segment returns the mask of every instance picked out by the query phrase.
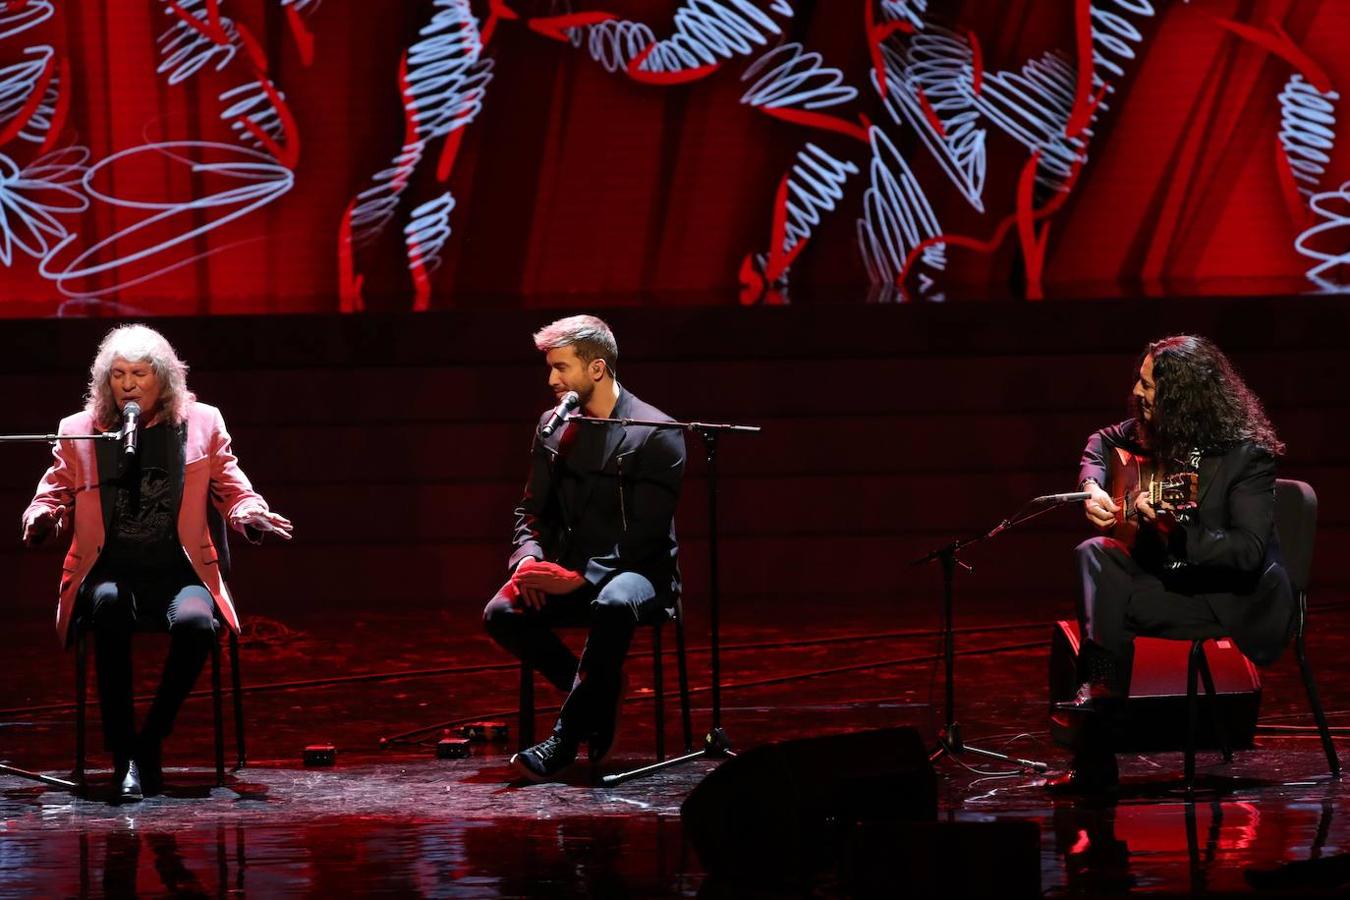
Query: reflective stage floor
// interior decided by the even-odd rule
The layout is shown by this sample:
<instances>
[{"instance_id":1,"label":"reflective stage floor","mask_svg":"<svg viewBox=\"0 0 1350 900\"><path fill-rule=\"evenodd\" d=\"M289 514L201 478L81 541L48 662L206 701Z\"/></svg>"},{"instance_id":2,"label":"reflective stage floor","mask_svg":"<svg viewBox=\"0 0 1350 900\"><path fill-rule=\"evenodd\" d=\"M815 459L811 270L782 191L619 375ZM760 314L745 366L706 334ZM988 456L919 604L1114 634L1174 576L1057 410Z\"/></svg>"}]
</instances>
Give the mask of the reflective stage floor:
<instances>
[{"instance_id":1,"label":"reflective stage floor","mask_svg":"<svg viewBox=\"0 0 1350 900\"><path fill-rule=\"evenodd\" d=\"M516 671L481 635L462 632L463 616L418 609L344 617L298 612L254 620L242 647L249 764L215 788L209 698L191 700L166 751L167 794L125 807L104 802L107 760L92 752L92 794L86 798L14 777L0 775L0 896L224 895L632 896L929 895L935 886L1003 884L1000 896L1194 895L1335 896L1350 884L1350 791L1330 778L1317 738L1301 732L1262 733L1227 766L1211 751L1199 756L1205 789L1189 799L1178 791L1182 756L1174 751L1122 754L1123 790L1114 802L1052 801L1040 787L1044 776L967 756L937 763L938 824L922 830L834 822L836 840L820 848L804 883L788 879L799 859L783 858L778 871L740 881L709 870L693 848L679 805L719 761L701 760L611 787L596 786L580 764L559 784L536 786L513 781L506 744L476 743L468 759L437 759L435 727L415 743L380 741L410 728L472 718L507 721L515 739ZM872 608L785 611L772 626L731 609L723 635L723 722L735 748L839 732L912 725L930 743L941 718L942 680L931 621L898 623L881 603ZM1062 609L1035 616L996 610L966 610L957 643L957 708L967 741L1060 767L1067 756L1048 736L1046 687L1051 625ZM8 673L0 706L0 761L56 775L69 773L73 749L71 662L56 651L46 618L18 622L2 640ZM1350 725L1350 606L1317 608L1309 649L1332 723ZM638 638L629 666L633 684L614 770L649 761L654 741L647 640ZM1265 673L1260 724L1310 724L1296 667L1289 657ZM710 722L705 623L694 620L689 631L695 729ZM998 825L1035 822L1040 836L1019 860ZM301 748L322 741L337 746L336 766L304 768ZM151 687L163 643L149 636L137 650L147 690ZM678 701L667 702L669 750L681 749ZM818 767L846 773L864 761L826 754ZM539 684L540 730L556 697ZM789 797L814 773L797 771L781 789ZM674 656L666 662L666 688L675 688ZM1022 879L1029 863L1040 887Z\"/></svg>"}]
</instances>

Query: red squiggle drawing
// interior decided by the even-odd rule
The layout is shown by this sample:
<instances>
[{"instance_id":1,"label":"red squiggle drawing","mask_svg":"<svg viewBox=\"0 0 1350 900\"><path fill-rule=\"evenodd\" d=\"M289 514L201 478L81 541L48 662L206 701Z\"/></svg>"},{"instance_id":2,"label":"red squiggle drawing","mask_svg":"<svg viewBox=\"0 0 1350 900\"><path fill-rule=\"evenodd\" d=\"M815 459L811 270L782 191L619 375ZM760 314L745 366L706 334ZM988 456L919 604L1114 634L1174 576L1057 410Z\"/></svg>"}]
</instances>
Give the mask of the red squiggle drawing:
<instances>
[{"instance_id":1,"label":"red squiggle drawing","mask_svg":"<svg viewBox=\"0 0 1350 900\"><path fill-rule=\"evenodd\" d=\"M550 39L567 43L570 39L569 33L572 29L585 27L619 19L615 14L597 11L577 13L548 17L537 17L527 20L526 25L532 30Z\"/></svg>"},{"instance_id":2,"label":"red squiggle drawing","mask_svg":"<svg viewBox=\"0 0 1350 900\"><path fill-rule=\"evenodd\" d=\"M489 16L481 31L481 41L485 47L490 44L496 32L497 27L501 21L518 21L521 17L509 7L504 0L490 0L489 7Z\"/></svg>"},{"instance_id":3,"label":"red squiggle drawing","mask_svg":"<svg viewBox=\"0 0 1350 900\"><path fill-rule=\"evenodd\" d=\"M1266 30L1228 19L1215 17L1216 24L1286 60L1297 70L1322 94L1333 91L1333 83L1324 69L1295 43L1276 21L1270 20Z\"/></svg>"},{"instance_id":4,"label":"red squiggle drawing","mask_svg":"<svg viewBox=\"0 0 1350 900\"><path fill-rule=\"evenodd\" d=\"M304 20L298 7L294 4L285 4L285 9L288 26L294 40L303 65L309 67L313 63L315 50L314 37Z\"/></svg>"},{"instance_id":5,"label":"red squiggle drawing","mask_svg":"<svg viewBox=\"0 0 1350 900\"><path fill-rule=\"evenodd\" d=\"M1026 207L1000 221L990 238L983 241L971 236L958 234L941 234L930 237L920 242L910 250L896 280L896 285L903 294L905 284L916 261L929 249L936 246L960 246L982 253L991 253L999 247L1014 224L1025 229L1020 217L1024 217L1032 224L1053 215L1066 203L1082 167L1080 162L1071 172L1064 191L1055 193L1046 204L1038 209ZM1024 165L1019 181L1019 187L1026 180L1028 172L1035 173L1040 163L1034 152Z\"/></svg>"},{"instance_id":6,"label":"red squiggle drawing","mask_svg":"<svg viewBox=\"0 0 1350 900\"><path fill-rule=\"evenodd\" d=\"M872 63L874 83L878 85L878 89L883 100L887 98L888 87L882 46L890 36L897 32L912 33L916 32L916 26L904 19L898 19L877 25L873 0L864 0L864 27L868 49Z\"/></svg>"},{"instance_id":7,"label":"red squiggle drawing","mask_svg":"<svg viewBox=\"0 0 1350 900\"><path fill-rule=\"evenodd\" d=\"M352 217L357 200L353 199L349 204L341 220L338 239L339 284L339 311L345 313L354 313L364 311L365 305L362 293L364 282L364 275L357 274L355 265L352 226Z\"/></svg>"},{"instance_id":8,"label":"red squiggle drawing","mask_svg":"<svg viewBox=\"0 0 1350 900\"><path fill-rule=\"evenodd\" d=\"M651 71L641 68L658 48L657 44L653 42L630 60L626 68L627 74L637 82L656 85L674 85L688 83L699 80L720 69L720 63L712 63L680 70L668 71Z\"/></svg>"},{"instance_id":9,"label":"red squiggle drawing","mask_svg":"<svg viewBox=\"0 0 1350 900\"><path fill-rule=\"evenodd\" d=\"M40 58L0 70L0 84L13 84L26 92L26 99L0 133L0 148L19 137L20 133L32 122L47 93L59 65L52 47L43 45L29 48L24 52L30 55L35 54Z\"/></svg>"}]
</instances>

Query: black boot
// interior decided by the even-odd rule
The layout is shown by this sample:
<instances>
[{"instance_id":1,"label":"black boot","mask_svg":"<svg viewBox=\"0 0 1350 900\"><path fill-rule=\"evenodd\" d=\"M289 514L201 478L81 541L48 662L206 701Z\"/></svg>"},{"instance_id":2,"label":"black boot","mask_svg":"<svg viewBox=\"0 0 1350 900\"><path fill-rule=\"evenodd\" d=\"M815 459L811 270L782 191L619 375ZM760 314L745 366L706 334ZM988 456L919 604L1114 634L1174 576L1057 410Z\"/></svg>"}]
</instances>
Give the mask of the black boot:
<instances>
[{"instance_id":1,"label":"black boot","mask_svg":"<svg viewBox=\"0 0 1350 900\"><path fill-rule=\"evenodd\" d=\"M1122 703L1117 697L1099 701L1093 713L1084 715L1084 720L1078 731L1073 761L1070 771L1046 780L1046 789L1054 794L1077 795L1099 795L1116 791L1119 783L1118 767L1114 750L1114 734Z\"/></svg>"},{"instance_id":2,"label":"black boot","mask_svg":"<svg viewBox=\"0 0 1350 900\"><path fill-rule=\"evenodd\" d=\"M511 763L525 778L537 783L553 780L556 775L576 760L579 743L562 737L555 733L543 741L517 753L511 758Z\"/></svg>"},{"instance_id":3,"label":"black boot","mask_svg":"<svg viewBox=\"0 0 1350 900\"><path fill-rule=\"evenodd\" d=\"M1128 658L1123 660L1092 641L1084 641L1080 651L1078 671L1082 682L1074 699L1056 704L1058 708L1078 715L1081 721L1076 736L1072 766L1069 771L1047 780L1046 787L1051 793L1090 795L1108 793L1118 789L1119 775L1114 750L1118 731L1123 720L1126 695L1128 691Z\"/></svg>"},{"instance_id":4,"label":"black boot","mask_svg":"<svg viewBox=\"0 0 1350 900\"><path fill-rule=\"evenodd\" d=\"M1101 795L1115 792L1119 786L1119 773L1114 753L1095 749L1091 751L1076 753L1071 767L1068 771L1047 779L1045 784L1046 790L1055 795Z\"/></svg>"},{"instance_id":5,"label":"black boot","mask_svg":"<svg viewBox=\"0 0 1350 900\"><path fill-rule=\"evenodd\" d=\"M1122 702L1128 691L1128 675L1132 659L1119 657L1091 640L1084 640L1080 649L1077 662L1077 671L1080 685L1072 700L1056 702L1055 707L1062 711L1087 713L1099 711L1098 706L1107 705L1113 708L1100 710L1108 713L1115 712L1113 702L1118 700Z\"/></svg>"}]
</instances>

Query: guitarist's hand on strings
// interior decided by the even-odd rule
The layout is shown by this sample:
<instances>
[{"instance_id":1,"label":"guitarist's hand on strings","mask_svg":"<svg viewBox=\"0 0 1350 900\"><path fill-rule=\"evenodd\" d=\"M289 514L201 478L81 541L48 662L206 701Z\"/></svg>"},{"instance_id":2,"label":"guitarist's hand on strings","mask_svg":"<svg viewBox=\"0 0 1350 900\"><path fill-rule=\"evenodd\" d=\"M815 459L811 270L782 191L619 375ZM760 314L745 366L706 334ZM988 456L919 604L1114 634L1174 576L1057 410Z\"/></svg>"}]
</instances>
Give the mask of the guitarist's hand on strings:
<instances>
[{"instance_id":1,"label":"guitarist's hand on strings","mask_svg":"<svg viewBox=\"0 0 1350 900\"><path fill-rule=\"evenodd\" d=\"M1096 527L1103 530L1109 529L1116 524L1119 507L1109 494L1093 481L1086 481L1083 489L1092 494L1085 502L1085 513L1089 521Z\"/></svg>"},{"instance_id":2,"label":"guitarist's hand on strings","mask_svg":"<svg viewBox=\"0 0 1350 900\"><path fill-rule=\"evenodd\" d=\"M1157 508L1153 507L1147 491L1141 491L1135 502L1135 509L1142 520L1160 527L1166 533L1176 521L1174 506L1162 500Z\"/></svg>"}]
</instances>

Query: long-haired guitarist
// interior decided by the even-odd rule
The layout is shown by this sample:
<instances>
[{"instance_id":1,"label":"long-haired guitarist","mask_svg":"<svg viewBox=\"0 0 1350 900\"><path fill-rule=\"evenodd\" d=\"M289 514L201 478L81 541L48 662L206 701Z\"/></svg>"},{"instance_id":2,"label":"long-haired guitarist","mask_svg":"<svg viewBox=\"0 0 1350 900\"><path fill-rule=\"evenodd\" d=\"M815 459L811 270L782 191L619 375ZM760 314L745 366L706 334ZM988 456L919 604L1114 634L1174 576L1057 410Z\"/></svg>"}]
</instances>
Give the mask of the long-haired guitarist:
<instances>
[{"instance_id":1,"label":"long-haired guitarist","mask_svg":"<svg viewBox=\"0 0 1350 900\"><path fill-rule=\"evenodd\" d=\"M1177 335L1149 344L1139 359L1131 400L1133 417L1092 434L1083 452L1080 473L1087 519L1103 533L1076 547L1081 578L1079 679L1082 685L1069 707L1084 714L1071 771L1049 781L1051 790L1081 792L1110 791L1119 779L1110 735L1128 694L1136 634L1185 639L1229 635L1257 665L1275 661L1286 643L1294 612L1291 588L1281 563L1274 525L1275 459L1285 451L1260 402L1219 348L1204 337Z\"/></svg>"}]
</instances>

